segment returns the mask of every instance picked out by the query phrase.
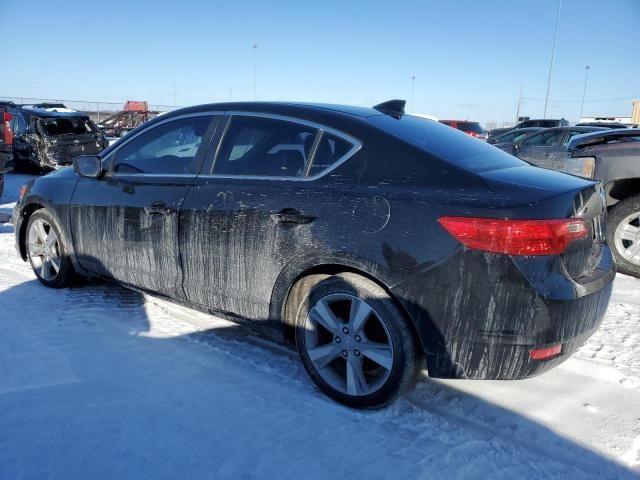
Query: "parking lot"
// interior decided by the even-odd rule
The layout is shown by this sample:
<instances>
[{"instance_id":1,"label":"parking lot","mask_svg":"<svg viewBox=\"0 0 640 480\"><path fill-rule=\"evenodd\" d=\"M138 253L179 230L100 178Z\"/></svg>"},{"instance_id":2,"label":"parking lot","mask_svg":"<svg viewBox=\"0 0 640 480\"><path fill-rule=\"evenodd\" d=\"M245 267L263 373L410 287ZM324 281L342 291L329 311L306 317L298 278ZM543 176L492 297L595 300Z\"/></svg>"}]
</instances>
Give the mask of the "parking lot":
<instances>
[{"instance_id":1,"label":"parking lot","mask_svg":"<svg viewBox=\"0 0 640 480\"><path fill-rule=\"evenodd\" d=\"M7 222L20 185L30 178L26 175L8 174L0 208L0 313L3 329L0 344L0 478L198 478L328 478L476 478L483 472L497 478L635 478L640 470L640 280L620 274L615 281L614 293L602 327L569 361L542 376L515 382L420 379L416 390L384 411L358 412L331 402L311 383L292 351L225 320L197 313L113 285L97 283L65 290L49 290L39 284L31 270L15 253L13 227Z\"/></svg>"}]
</instances>

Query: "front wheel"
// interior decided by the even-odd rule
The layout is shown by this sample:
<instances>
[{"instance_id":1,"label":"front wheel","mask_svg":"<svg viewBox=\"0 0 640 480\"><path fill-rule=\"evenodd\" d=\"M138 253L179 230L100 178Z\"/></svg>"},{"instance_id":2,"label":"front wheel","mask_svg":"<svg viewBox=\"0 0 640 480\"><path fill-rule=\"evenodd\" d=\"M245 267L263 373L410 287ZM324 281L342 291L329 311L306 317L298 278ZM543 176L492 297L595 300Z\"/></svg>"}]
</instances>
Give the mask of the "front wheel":
<instances>
[{"instance_id":1,"label":"front wheel","mask_svg":"<svg viewBox=\"0 0 640 480\"><path fill-rule=\"evenodd\" d=\"M383 408L413 386L421 364L415 336L408 321L383 288L372 281L354 273L343 273L328 277L318 275L318 283L306 282L306 292L294 296L298 299L298 304L287 309L295 318L297 347L305 368L313 380L329 397L351 407L360 408Z\"/></svg>"},{"instance_id":2,"label":"front wheel","mask_svg":"<svg viewBox=\"0 0 640 480\"><path fill-rule=\"evenodd\" d=\"M619 271L633 276L640 277L640 195L636 195L628 198L621 201L611 208L608 219L608 242L614 254Z\"/></svg>"},{"instance_id":3,"label":"front wheel","mask_svg":"<svg viewBox=\"0 0 640 480\"><path fill-rule=\"evenodd\" d=\"M28 258L34 272L41 283L51 288L62 288L70 285L74 276L74 270L58 226L53 218L46 210L42 209L32 214L27 225L27 234L26 238Z\"/></svg>"}]
</instances>

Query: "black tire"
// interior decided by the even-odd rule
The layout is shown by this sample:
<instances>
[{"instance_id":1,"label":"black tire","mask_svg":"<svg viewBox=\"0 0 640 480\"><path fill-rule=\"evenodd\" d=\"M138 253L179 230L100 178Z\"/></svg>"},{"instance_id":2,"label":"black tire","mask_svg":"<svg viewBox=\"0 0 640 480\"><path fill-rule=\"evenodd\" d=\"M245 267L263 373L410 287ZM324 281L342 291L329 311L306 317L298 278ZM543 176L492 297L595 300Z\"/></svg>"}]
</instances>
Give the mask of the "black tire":
<instances>
[{"instance_id":1,"label":"black tire","mask_svg":"<svg viewBox=\"0 0 640 480\"><path fill-rule=\"evenodd\" d=\"M629 216L640 213L640 194L626 198L615 205L608 211L607 228L607 240L615 259L617 267L620 272L640 278L640 264L635 264L624 258L620 250L620 246L615 237L616 231Z\"/></svg>"},{"instance_id":2,"label":"black tire","mask_svg":"<svg viewBox=\"0 0 640 480\"><path fill-rule=\"evenodd\" d=\"M61 230L53 216L45 209L40 209L33 213L29 219L24 240L29 261L36 276L41 283L50 288L64 288L72 285L76 277L72 262L69 256L65 239L61 233ZM58 254L60 268L52 278L44 278L42 274L42 267L36 264L37 258L32 258L29 236L33 225L39 221L44 222L51 229L53 229L57 238L57 245L56 250Z\"/></svg>"},{"instance_id":3,"label":"black tire","mask_svg":"<svg viewBox=\"0 0 640 480\"><path fill-rule=\"evenodd\" d=\"M322 275L314 275L304 278L295 285L288 300L286 309L287 321L290 325L295 325L296 345L305 368L310 376L323 392L336 401L353 408L372 409L385 407L413 387L422 364L422 356L419 352L417 341L410 324L393 300L382 287L370 280L354 273L343 273L332 276ZM319 299L332 298L336 295L347 295L366 302L375 312L375 321L383 325L386 330L385 334L392 348L392 365L384 375L388 375L375 390L361 395L351 395L334 387L320 375L309 356L306 341L306 331L309 313ZM347 363L346 359L336 358L335 362L343 361ZM366 355L362 354L361 363Z\"/></svg>"}]
</instances>

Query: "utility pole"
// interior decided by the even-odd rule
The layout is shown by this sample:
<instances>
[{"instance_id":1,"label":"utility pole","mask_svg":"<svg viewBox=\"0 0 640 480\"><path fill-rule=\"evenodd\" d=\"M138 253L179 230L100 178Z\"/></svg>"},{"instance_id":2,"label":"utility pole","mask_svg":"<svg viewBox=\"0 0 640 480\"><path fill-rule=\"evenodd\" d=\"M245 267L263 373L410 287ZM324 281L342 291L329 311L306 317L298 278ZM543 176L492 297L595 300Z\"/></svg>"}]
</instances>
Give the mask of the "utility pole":
<instances>
[{"instance_id":1,"label":"utility pole","mask_svg":"<svg viewBox=\"0 0 640 480\"><path fill-rule=\"evenodd\" d=\"M520 115L519 116L520 111L522 96L522 90L523 86L521 82L518 102L517 108L516 119L516 125L519 121Z\"/></svg>"},{"instance_id":2,"label":"utility pole","mask_svg":"<svg viewBox=\"0 0 640 480\"><path fill-rule=\"evenodd\" d=\"M414 101L415 95L415 75L414 75L411 77L412 81L411 100L411 108L412 112L415 112L415 105Z\"/></svg>"},{"instance_id":3,"label":"utility pole","mask_svg":"<svg viewBox=\"0 0 640 480\"><path fill-rule=\"evenodd\" d=\"M555 53L559 22L560 14L561 10L562 0L559 0L555 31L553 44L548 77L547 90L545 100L544 111L543 118L546 118L550 87L551 82L553 65Z\"/></svg>"},{"instance_id":4,"label":"utility pole","mask_svg":"<svg viewBox=\"0 0 640 480\"><path fill-rule=\"evenodd\" d=\"M580 111L579 120L580 122L583 114L583 109L585 100L588 77L588 74L590 69L590 65L586 65L585 70L585 75L583 93Z\"/></svg>"},{"instance_id":5,"label":"utility pole","mask_svg":"<svg viewBox=\"0 0 640 480\"><path fill-rule=\"evenodd\" d=\"M252 46L254 53L254 59L253 57L254 63L254 102L257 98L257 52L258 44L253 42Z\"/></svg>"}]
</instances>

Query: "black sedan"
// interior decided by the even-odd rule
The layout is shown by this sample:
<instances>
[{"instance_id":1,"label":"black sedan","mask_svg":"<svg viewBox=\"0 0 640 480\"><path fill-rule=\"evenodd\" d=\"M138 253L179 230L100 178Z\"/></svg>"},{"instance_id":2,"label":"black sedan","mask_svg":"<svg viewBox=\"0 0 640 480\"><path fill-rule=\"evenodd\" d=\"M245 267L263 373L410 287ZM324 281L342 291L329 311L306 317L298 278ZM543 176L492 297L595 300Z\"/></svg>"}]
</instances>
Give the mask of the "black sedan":
<instances>
[{"instance_id":1,"label":"black sedan","mask_svg":"<svg viewBox=\"0 0 640 480\"><path fill-rule=\"evenodd\" d=\"M524 136L519 140L513 143L510 153L524 160L539 166L547 168L554 168L558 162L563 162L569 155L567 146L572 138L576 136L588 133L606 130L604 127L572 126L573 127L564 127L546 128L539 132Z\"/></svg>"},{"instance_id":2,"label":"black sedan","mask_svg":"<svg viewBox=\"0 0 640 480\"><path fill-rule=\"evenodd\" d=\"M295 343L309 375L328 396L353 407L382 407L410 388L424 365L432 377L516 379L540 373L563 361L597 329L607 307L615 274L611 253L601 232L604 210L598 182L535 167L443 124L403 114L404 101L390 101L372 108L286 103L233 103L196 106L169 113L144 124L99 155L76 158L73 169L64 168L24 186L14 213L17 249L45 286L67 287L75 276L103 278L171 298L198 309L237 319L253 321Z\"/></svg>"}]
</instances>

